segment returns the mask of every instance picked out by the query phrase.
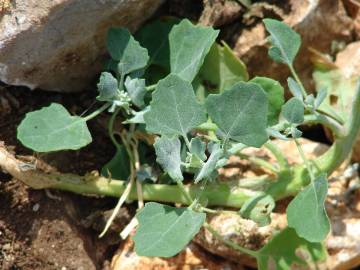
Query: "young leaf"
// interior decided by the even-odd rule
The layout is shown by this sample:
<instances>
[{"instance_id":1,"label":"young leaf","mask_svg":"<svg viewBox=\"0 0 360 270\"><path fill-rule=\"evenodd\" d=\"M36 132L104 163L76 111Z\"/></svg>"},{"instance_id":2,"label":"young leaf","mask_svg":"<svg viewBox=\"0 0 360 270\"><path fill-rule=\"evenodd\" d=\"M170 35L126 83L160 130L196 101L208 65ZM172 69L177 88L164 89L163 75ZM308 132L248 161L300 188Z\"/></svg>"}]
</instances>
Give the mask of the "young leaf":
<instances>
[{"instance_id":1,"label":"young leaf","mask_svg":"<svg viewBox=\"0 0 360 270\"><path fill-rule=\"evenodd\" d=\"M259 147L267 141L268 137L266 132L267 122L268 101L266 94L262 88L258 84L240 82L232 87L231 89L226 91L221 94L213 94L208 96L205 104L209 115L214 122L224 134L224 140L231 139L249 146Z\"/></svg>"},{"instance_id":2,"label":"young leaf","mask_svg":"<svg viewBox=\"0 0 360 270\"><path fill-rule=\"evenodd\" d=\"M169 35L170 51L170 59L171 73L176 74L183 79L190 82L192 81L198 72L204 61L205 57L208 53L212 45L215 41L220 31L212 29L211 27L195 26L188 20L184 19L177 25L173 27Z\"/></svg>"},{"instance_id":3,"label":"young leaf","mask_svg":"<svg viewBox=\"0 0 360 270\"><path fill-rule=\"evenodd\" d=\"M123 122L125 124L145 124L144 115L148 112L150 111L150 106L148 106L143 109L143 110L137 112L133 112L133 117L130 118Z\"/></svg>"},{"instance_id":4,"label":"young leaf","mask_svg":"<svg viewBox=\"0 0 360 270\"><path fill-rule=\"evenodd\" d=\"M92 142L92 137L87 127L86 122L83 118L76 116L71 116L67 110L60 104L53 103L49 106L42 109L28 113L19 126L17 130L17 138L21 141L23 145L37 152L47 152L70 149L71 150L76 150L81 148Z\"/></svg>"},{"instance_id":5,"label":"young leaf","mask_svg":"<svg viewBox=\"0 0 360 270\"><path fill-rule=\"evenodd\" d=\"M100 78L99 82L97 85L99 93L99 95L96 100L103 101L112 101L117 99L119 92L118 87L118 83L116 79L111 73L107 72L102 72Z\"/></svg>"},{"instance_id":6,"label":"young leaf","mask_svg":"<svg viewBox=\"0 0 360 270\"><path fill-rule=\"evenodd\" d=\"M302 101L303 99L303 97L301 87L293 78L289 77L287 80L289 89L293 96L297 98Z\"/></svg>"},{"instance_id":7,"label":"young leaf","mask_svg":"<svg viewBox=\"0 0 360 270\"><path fill-rule=\"evenodd\" d=\"M144 106L145 105L144 101L144 97L147 91L145 87L145 80L143 79L135 78L133 79L128 76L126 79L124 84L133 104L140 108Z\"/></svg>"},{"instance_id":8,"label":"young leaf","mask_svg":"<svg viewBox=\"0 0 360 270\"><path fill-rule=\"evenodd\" d=\"M268 125L270 126L274 125L278 123L282 105L284 104L284 90L280 83L272 79L264 77L256 77L249 81L259 85L263 88L267 95L269 104L267 113Z\"/></svg>"},{"instance_id":9,"label":"young leaf","mask_svg":"<svg viewBox=\"0 0 360 270\"><path fill-rule=\"evenodd\" d=\"M269 50L269 55L274 61L283 63L291 66L297 54L301 44L301 38L299 34L292 30L289 26L282 22L276 20L270 19L264 19L263 21L265 25L266 29L271 35L270 40L273 46Z\"/></svg>"},{"instance_id":10,"label":"young leaf","mask_svg":"<svg viewBox=\"0 0 360 270\"><path fill-rule=\"evenodd\" d=\"M197 138L192 138L190 142L190 152L195 155L200 159L203 161L206 160L206 156L205 152L206 148L206 144L204 142L203 143L199 137L195 137Z\"/></svg>"},{"instance_id":11,"label":"young leaf","mask_svg":"<svg viewBox=\"0 0 360 270\"><path fill-rule=\"evenodd\" d=\"M117 150L114 156L108 163L104 165L101 171L101 175L108 178L122 180L127 180L130 174L130 163L128 155L126 149L122 146L120 146Z\"/></svg>"},{"instance_id":12,"label":"young leaf","mask_svg":"<svg viewBox=\"0 0 360 270\"><path fill-rule=\"evenodd\" d=\"M185 136L192 129L205 122L206 118L205 110L197 101L194 92L190 83L182 79L176 75L171 74L159 82L156 89L152 95L152 100L150 104L150 110L144 117L146 123L146 127L149 132L164 135L171 137L177 135Z\"/></svg>"},{"instance_id":13,"label":"young leaf","mask_svg":"<svg viewBox=\"0 0 360 270\"><path fill-rule=\"evenodd\" d=\"M321 88L323 89L320 89L316 96L314 103L315 110L316 108L317 110L326 98L327 96L327 92L326 88Z\"/></svg>"},{"instance_id":14,"label":"young leaf","mask_svg":"<svg viewBox=\"0 0 360 270\"><path fill-rule=\"evenodd\" d=\"M111 28L108 33L107 40L107 48L112 58L118 62L119 62L118 67L119 72L124 75L128 74L133 71L138 70L146 66L149 59L149 57L146 49L140 46L140 44L135 40L127 29L123 28Z\"/></svg>"},{"instance_id":15,"label":"young leaf","mask_svg":"<svg viewBox=\"0 0 360 270\"><path fill-rule=\"evenodd\" d=\"M308 266L307 262L302 258L310 255L312 262L318 262L324 260L326 257L326 250L322 244L318 243L311 243L299 237L294 230L290 228L286 228L275 236L262 248L258 252L257 262L259 270L277 269L280 270L289 270L294 269L295 264L296 265Z\"/></svg>"},{"instance_id":16,"label":"young leaf","mask_svg":"<svg viewBox=\"0 0 360 270\"><path fill-rule=\"evenodd\" d=\"M180 156L181 144L179 138L168 138L164 136L156 139L154 146L157 158L156 161L161 165L165 172L169 174L172 179L177 180L183 180L181 169L181 154Z\"/></svg>"},{"instance_id":17,"label":"young leaf","mask_svg":"<svg viewBox=\"0 0 360 270\"><path fill-rule=\"evenodd\" d=\"M289 122L295 124L300 124L304 122L304 106L302 102L297 98L293 97L285 103L282 107L282 116Z\"/></svg>"},{"instance_id":18,"label":"young leaf","mask_svg":"<svg viewBox=\"0 0 360 270\"><path fill-rule=\"evenodd\" d=\"M140 256L147 256L151 257L155 256L162 257L172 257L181 251L192 239L198 232L205 221L206 214L204 213L195 212L187 208L176 208L152 202L146 204L144 208L136 215L139 223L139 226L133 239L135 243L135 251Z\"/></svg>"},{"instance_id":19,"label":"young leaf","mask_svg":"<svg viewBox=\"0 0 360 270\"><path fill-rule=\"evenodd\" d=\"M223 151L217 143L212 150L212 151L208 159L201 169L197 175L195 179L195 183L197 183L202 180L211 176L211 175L216 168L217 163L219 160L223 155Z\"/></svg>"},{"instance_id":20,"label":"young leaf","mask_svg":"<svg viewBox=\"0 0 360 270\"><path fill-rule=\"evenodd\" d=\"M324 203L327 195L328 185L325 175L320 175L293 199L288 206L287 211L287 218L289 227L294 228L299 236L302 237L311 242L322 242L328 234L330 229L330 223L325 208Z\"/></svg>"},{"instance_id":21,"label":"young leaf","mask_svg":"<svg viewBox=\"0 0 360 270\"><path fill-rule=\"evenodd\" d=\"M243 205L240 210L240 214L243 218L248 219L250 219L257 223L260 226L265 226L270 224L271 220L270 215L273 210L275 206L275 202L273 198L269 195L263 194L259 194L259 195L249 198Z\"/></svg>"}]
</instances>

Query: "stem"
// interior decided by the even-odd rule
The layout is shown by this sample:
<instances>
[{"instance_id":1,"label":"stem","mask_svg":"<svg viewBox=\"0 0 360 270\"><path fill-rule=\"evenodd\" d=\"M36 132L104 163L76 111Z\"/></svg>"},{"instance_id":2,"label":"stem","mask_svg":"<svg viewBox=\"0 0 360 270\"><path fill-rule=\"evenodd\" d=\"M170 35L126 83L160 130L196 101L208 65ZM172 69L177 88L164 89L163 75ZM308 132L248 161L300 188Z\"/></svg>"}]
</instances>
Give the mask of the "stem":
<instances>
[{"instance_id":1,"label":"stem","mask_svg":"<svg viewBox=\"0 0 360 270\"><path fill-rule=\"evenodd\" d=\"M280 166L280 169L283 170L287 169L289 168L289 164L287 159L285 156L277 146L269 141L268 142L264 144L265 149L266 148L273 154Z\"/></svg>"},{"instance_id":2,"label":"stem","mask_svg":"<svg viewBox=\"0 0 360 270\"><path fill-rule=\"evenodd\" d=\"M190 142L187 136L186 135L185 133L182 137L183 137L185 142L188 149L189 152L190 150Z\"/></svg>"},{"instance_id":3,"label":"stem","mask_svg":"<svg viewBox=\"0 0 360 270\"><path fill-rule=\"evenodd\" d=\"M289 65L289 68L293 77L294 77L296 81L299 85L301 89L303 97L306 98L307 94L305 89L302 83L295 70L294 71L294 67L291 65Z\"/></svg>"},{"instance_id":4,"label":"stem","mask_svg":"<svg viewBox=\"0 0 360 270\"><path fill-rule=\"evenodd\" d=\"M321 124L326 127L330 128L333 133L336 136L334 137L340 138L345 137L346 133L346 132L343 126L333 119L323 114L312 114L310 115L306 115L304 118L306 124Z\"/></svg>"},{"instance_id":5,"label":"stem","mask_svg":"<svg viewBox=\"0 0 360 270\"><path fill-rule=\"evenodd\" d=\"M97 116L111 106L111 104L110 103L106 103L102 105L102 106L92 113L85 117L83 117L84 122L85 121L88 121Z\"/></svg>"},{"instance_id":6,"label":"stem","mask_svg":"<svg viewBox=\"0 0 360 270\"><path fill-rule=\"evenodd\" d=\"M246 159L255 164L256 166L265 168L272 172L276 174L279 173L279 169L277 169L274 165L267 161L261 158L250 156L246 154L240 153L235 154L235 155L241 158Z\"/></svg>"},{"instance_id":7,"label":"stem","mask_svg":"<svg viewBox=\"0 0 360 270\"><path fill-rule=\"evenodd\" d=\"M192 204L193 202L193 200L189 193L189 192L185 187L182 181L180 180L176 180L177 185L184 196L185 196L186 200L185 204Z\"/></svg>"},{"instance_id":8,"label":"stem","mask_svg":"<svg viewBox=\"0 0 360 270\"><path fill-rule=\"evenodd\" d=\"M297 147L297 149L305 165L312 181L315 178L311 165L306 157L301 145L299 142L295 137L294 140L294 141Z\"/></svg>"},{"instance_id":9,"label":"stem","mask_svg":"<svg viewBox=\"0 0 360 270\"><path fill-rule=\"evenodd\" d=\"M214 237L221 241L228 246L236 250L253 257L257 258L258 256L258 252L242 247L236 243L230 240L226 239L217 231L209 224L206 221L203 225L208 231L214 235Z\"/></svg>"},{"instance_id":10,"label":"stem","mask_svg":"<svg viewBox=\"0 0 360 270\"><path fill-rule=\"evenodd\" d=\"M114 112L111 116L108 125L108 131L110 138L112 142L118 150L120 147L120 145L116 139L114 135L114 130L113 132L114 124L115 120L121 108L117 107Z\"/></svg>"},{"instance_id":11,"label":"stem","mask_svg":"<svg viewBox=\"0 0 360 270\"><path fill-rule=\"evenodd\" d=\"M147 86L146 89L148 91L152 91L156 89L157 85L158 84L152 84L154 85Z\"/></svg>"}]
</instances>

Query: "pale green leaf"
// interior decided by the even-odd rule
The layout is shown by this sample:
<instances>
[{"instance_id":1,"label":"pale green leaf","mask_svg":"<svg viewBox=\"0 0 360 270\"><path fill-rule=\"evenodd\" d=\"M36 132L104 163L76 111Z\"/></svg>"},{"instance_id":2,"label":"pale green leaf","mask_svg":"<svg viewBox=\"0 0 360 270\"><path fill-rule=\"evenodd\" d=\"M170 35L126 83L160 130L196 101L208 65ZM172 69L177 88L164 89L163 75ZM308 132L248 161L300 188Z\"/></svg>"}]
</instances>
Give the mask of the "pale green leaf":
<instances>
[{"instance_id":1,"label":"pale green leaf","mask_svg":"<svg viewBox=\"0 0 360 270\"><path fill-rule=\"evenodd\" d=\"M267 112L268 125L270 126L274 125L278 123L282 105L284 104L284 90L282 86L281 86L279 82L269 78L263 77L256 77L249 81L259 85L263 88L267 95L268 99L268 114Z\"/></svg>"},{"instance_id":2,"label":"pale green leaf","mask_svg":"<svg viewBox=\"0 0 360 270\"><path fill-rule=\"evenodd\" d=\"M136 106L141 108L145 105L144 100L145 95L147 91L145 85L145 80L143 79L135 78L133 79L128 76L126 79L124 84L133 104L137 105Z\"/></svg>"},{"instance_id":3,"label":"pale green leaf","mask_svg":"<svg viewBox=\"0 0 360 270\"><path fill-rule=\"evenodd\" d=\"M116 79L111 73L107 72L102 72L100 78L99 82L97 85L99 93L99 95L96 100L103 101L112 101L117 99L119 94L118 85L118 83Z\"/></svg>"},{"instance_id":4,"label":"pale green leaf","mask_svg":"<svg viewBox=\"0 0 360 270\"><path fill-rule=\"evenodd\" d=\"M154 145L155 150L157 158L156 161L162 166L163 170L169 174L172 179L177 180L183 180L181 169L181 157L180 153L181 149L181 144L179 139L175 137L176 138L168 138L165 136L156 139Z\"/></svg>"},{"instance_id":5,"label":"pale green leaf","mask_svg":"<svg viewBox=\"0 0 360 270\"><path fill-rule=\"evenodd\" d=\"M217 162L221 159L223 155L223 151L217 143L213 148L211 153L208 159L203 166L195 178L195 183L197 183L202 180L206 178L209 178L216 168Z\"/></svg>"},{"instance_id":6,"label":"pale green leaf","mask_svg":"<svg viewBox=\"0 0 360 270\"><path fill-rule=\"evenodd\" d=\"M120 146L117 150L114 156L108 163L104 165L101 171L101 175L108 178L122 180L127 180L130 174L130 163L128 155L126 149L122 146Z\"/></svg>"},{"instance_id":7,"label":"pale green leaf","mask_svg":"<svg viewBox=\"0 0 360 270\"><path fill-rule=\"evenodd\" d=\"M311 242L319 242L323 241L330 231L330 225L324 204L327 195L328 183L325 175L321 175L314 180L292 200L288 206L287 211L288 226L294 228L299 236L302 237Z\"/></svg>"},{"instance_id":8,"label":"pale green leaf","mask_svg":"<svg viewBox=\"0 0 360 270\"><path fill-rule=\"evenodd\" d=\"M265 226L269 224L270 224L271 220L270 215L273 210L275 206L275 202L273 198L269 195L264 194L261 194L254 196L245 201L243 205L240 210L240 214L243 218L248 219L250 219L257 223L260 226Z\"/></svg>"},{"instance_id":9,"label":"pale green leaf","mask_svg":"<svg viewBox=\"0 0 360 270\"><path fill-rule=\"evenodd\" d=\"M149 202L145 206L136 216L139 223L139 226L133 239L135 243L135 251L139 256L158 257L171 257L183 250L186 246L198 232L205 221L206 214L204 213L195 212L187 208L176 208L153 202Z\"/></svg>"},{"instance_id":10,"label":"pale green leaf","mask_svg":"<svg viewBox=\"0 0 360 270\"><path fill-rule=\"evenodd\" d=\"M314 263L325 260L327 253L323 245L319 243L311 243L299 237L294 230L290 228L286 228L275 236L262 248L258 252L257 262L259 270L266 270L270 269L279 270L287 270L298 269L294 266L309 266L308 262L302 258L310 257L310 262Z\"/></svg>"},{"instance_id":11,"label":"pale green leaf","mask_svg":"<svg viewBox=\"0 0 360 270\"><path fill-rule=\"evenodd\" d=\"M87 127L86 122L83 118L76 116L71 116L67 110L60 104L53 103L49 106L42 109L28 113L19 126L17 130L17 138L21 141L23 145L38 152L47 152L70 149L71 150L76 150L81 148L92 142L92 137Z\"/></svg>"},{"instance_id":12,"label":"pale green leaf","mask_svg":"<svg viewBox=\"0 0 360 270\"><path fill-rule=\"evenodd\" d=\"M232 87L231 89L226 91L221 94L209 95L206 100L206 107L209 115L212 120L224 134L224 140L231 139L249 146L259 147L267 141L268 137L266 131L267 123L268 101L267 96L263 89L258 85L254 83L248 83L240 82Z\"/></svg>"},{"instance_id":13,"label":"pale green leaf","mask_svg":"<svg viewBox=\"0 0 360 270\"><path fill-rule=\"evenodd\" d=\"M190 142L190 152L195 155L200 159L203 161L206 159L206 155L205 152L206 148L206 144L204 142L203 143L199 137L194 137L196 138L192 138Z\"/></svg>"},{"instance_id":14,"label":"pale green leaf","mask_svg":"<svg viewBox=\"0 0 360 270\"><path fill-rule=\"evenodd\" d=\"M177 25L173 27L169 35L170 51L170 59L171 73L176 74L183 79L191 82L197 74L203 63L206 56L219 33L220 32L210 27L198 26L193 25L188 19L184 19Z\"/></svg>"},{"instance_id":15,"label":"pale green leaf","mask_svg":"<svg viewBox=\"0 0 360 270\"><path fill-rule=\"evenodd\" d=\"M294 60L299 50L301 43L301 39L300 35L290 28L289 26L282 22L272 19L264 19L263 21L265 25L266 29L271 35L270 40L273 46L269 50L269 55L274 61L283 63L289 65L287 66L292 66Z\"/></svg>"},{"instance_id":16,"label":"pale green leaf","mask_svg":"<svg viewBox=\"0 0 360 270\"><path fill-rule=\"evenodd\" d=\"M152 100L150 104L150 110L144 117L146 124L146 129L150 132L158 134L171 136L178 135L185 136L192 129L205 122L206 120L205 108L197 102L194 92L190 83L182 79L176 75L171 74L159 82L156 89L152 95Z\"/></svg>"},{"instance_id":17,"label":"pale green leaf","mask_svg":"<svg viewBox=\"0 0 360 270\"><path fill-rule=\"evenodd\" d=\"M139 42L136 41L127 29L123 28L111 28L108 33L107 40L107 48L113 60L118 61L118 69L120 73L124 75L128 74L133 71L141 69L146 66L149 59L148 53L146 49L140 46Z\"/></svg>"},{"instance_id":18,"label":"pale green leaf","mask_svg":"<svg viewBox=\"0 0 360 270\"><path fill-rule=\"evenodd\" d=\"M315 100L314 101L314 108L316 109L320 107L320 106L324 101L327 97L327 92L326 88L321 88L323 89L320 89L316 96Z\"/></svg>"},{"instance_id":19,"label":"pale green leaf","mask_svg":"<svg viewBox=\"0 0 360 270\"><path fill-rule=\"evenodd\" d=\"M289 77L287 80L288 85L289 89L293 96L299 99L299 100L303 100L303 96L301 87L298 82L296 82L293 78Z\"/></svg>"},{"instance_id":20,"label":"pale green leaf","mask_svg":"<svg viewBox=\"0 0 360 270\"><path fill-rule=\"evenodd\" d=\"M298 98L294 97L293 97L285 103L282 107L282 116L289 122L295 124L300 124L304 122L304 106L302 102Z\"/></svg>"},{"instance_id":21,"label":"pale green leaf","mask_svg":"<svg viewBox=\"0 0 360 270\"><path fill-rule=\"evenodd\" d=\"M133 112L133 116L122 123L127 124L145 124L144 115L148 112L150 111L150 106L148 106L143 109L143 110L137 112Z\"/></svg>"}]
</instances>

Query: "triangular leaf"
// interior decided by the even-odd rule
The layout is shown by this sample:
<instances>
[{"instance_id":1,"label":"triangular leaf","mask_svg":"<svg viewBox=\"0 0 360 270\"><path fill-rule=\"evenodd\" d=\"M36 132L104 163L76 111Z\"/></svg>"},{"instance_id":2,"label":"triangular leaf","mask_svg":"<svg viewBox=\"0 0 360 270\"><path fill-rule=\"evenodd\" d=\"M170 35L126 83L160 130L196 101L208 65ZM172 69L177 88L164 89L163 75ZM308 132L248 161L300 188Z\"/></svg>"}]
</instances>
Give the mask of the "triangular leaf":
<instances>
[{"instance_id":1,"label":"triangular leaf","mask_svg":"<svg viewBox=\"0 0 360 270\"><path fill-rule=\"evenodd\" d=\"M206 107L209 115L214 122L224 134L224 140L232 139L250 146L259 147L267 141L268 137L266 132L267 122L268 101L267 96L263 89L258 84L240 82L232 87L231 89L226 91L221 94L209 95L206 100Z\"/></svg>"},{"instance_id":2,"label":"triangular leaf","mask_svg":"<svg viewBox=\"0 0 360 270\"><path fill-rule=\"evenodd\" d=\"M289 89L293 96L297 98L302 101L303 100L303 96L302 92L301 87L298 82L296 82L293 78L289 77L287 80Z\"/></svg>"},{"instance_id":3,"label":"triangular leaf","mask_svg":"<svg viewBox=\"0 0 360 270\"><path fill-rule=\"evenodd\" d=\"M192 129L205 122L206 118L205 109L197 101L194 92L190 83L175 75L171 74L159 82L156 89L152 95L152 100L150 104L150 110L144 117L146 123L146 127L149 132L170 136L179 135L185 136Z\"/></svg>"},{"instance_id":4,"label":"triangular leaf","mask_svg":"<svg viewBox=\"0 0 360 270\"><path fill-rule=\"evenodd\" d=\"M144 100L145 95L147 91L145 85L145 79L133 78L135 79L130 78L130 76L128 76L125 81L125 86L133 104L140 108L144 106L145 105Z\"/></svg>"},{"instance_id":5,"label":"triangular leaf","mask_svg":"<svg viewBox=\"0 0 360 270\"><path fill-rule=\"evenodd\" d=\"M143 109L143 110L137 112L133 112L133 116L122 123L127 124L145 124L144 115L148 112L150 111L150 106L148 106Z\"/></svg>"},{"instance_id":6,"label":"triangular leaf","mask_svg":"<svg viewBox=\"0 0 360 270\"><path fill-rule=\"evenodd\" d=\"M198 232L205 221L206 215L207 214L195 212L187 208L176 208L153 202L149 202L145 206L136 216L139 222L139 226L133 239L135 243L135 250L138 255L151 257L155 256L162 257L172 257L181 251L192 239Z\"/></svg>"},{"instance_id":7,"label":"triangular leaf","mask_svg":"<svg viewBox=\"0 0 360 270\"><path fill-rule=\"evenodd\" d=\"M19 126L17 130L17 137L23 144L25 146L39 152L47 152L63 150L76 150L81 148L92 142L92 137L87 127L86 122L83 118L76 116L71 116L67 110L60 104L53 103L49 106L42 109L28 113Z\"/></svg>"},{"instance_id":8,"label":"triangular leaf","mask_svg":"<svg viewBox=\"0 0 360 270\"><path fill-rule=\"evenodd\" d=\"M127 180L130 174L130 163L128 155L126 149L122 146L120 146L117 150L114 156L108 163L104 165L101 171L101 175L105 177L108 177L112 179L125 180Z\"/></svg>"},{"instance_id":9,"label":"triangular leaf","mask_svg":"<svg viewBox=\"0 0 360 270\"><path fill-rule=\"evenodd\" d=\"M206 144L203 142L202 142L200 138L196 137L197 138L192 138L190 142L190 152L195 155L200 159L203 161L206 159L206 155L205 152L206 148Z\"/></svg>"},{"instance_id":10,"label":"triangular leaf","mask_svg":"<svg viewBox=\"0 0 360 270\"><path fill-rule=\"evenodd\" d=\"M103 101L112 101L116 100L119 94L118 85L118 83L116 79L111 73L107 72L102 72L100 78L99 82L97 85L99 93L99 95L96 100Z\"/></svg>"},{"instance_id":11,"label":"triangular leaf","mask_svg":"<svg viewBox=\"0 0 360 270\"><path fill-rule=\"evenodd\" d=\"M289 227L294 228L299 236L302 237L311 242L319 242L323 241L330 231L330 223L325 208L324 203L327 195L328 185L325 175L321 175L314 180L291 201L287 209L287 218Z\"/></svg>"},{"instance_id":12,"label":"triangular leaf","mask_svg":"<svg viewBox=\"0 0 360 270\"><path fill-rule=\"evenodd\" d=\"M161 165L165 172L169 174L172 179L177 180L183 180L181 169L181 157L180 153L181 149L181 144L179 139L175 137L176 138L168 138L164 136L156 139L154 146L156 153L157 158L156 161Z\"/></svg>"},{"instance_id":13,"label":"triangular leaf","mask_svg":"<svg viewBox=\"0 0 360 270\"><path fill-rule=\"evenodd\" d=\"M217 143L213 148L211 154L206 162L201 169L197 175L195 179L195 183L197 183L202 180L211 176L211 175L214 171L216 168L217 163L219 160L223 155L223 151Z\"/></svg>"},{"instance_id":14,"label":"triangular leaf","mask_svg":"<svg viewBox=\"0 0 360 270\"><path fill-rule=\"evenodd\" d=\"M211 27L195 26L188 20L184 19L177 25L173 27L169 35L170 49L170 57L171 73L176 74L183 79L191 82L198 72L204 61L205 57L218 36L219 31L212 28Z\"/></svg>"},{"instance_id":15,"label":"triangular leaf","mask_svg":"<svg viewBox=\"0 0 360 270\"><path fill-rule=\"evenodd\" d=\"M260 226L265 226L269 224L270 224L271 220L270 215L273 210L275 206L275 202L273 198L269 195L264 194L261 194L254 196L245 201L243 205L240 210L240 214L243 218L248 219L250 219L257 223Z\"/></svg>"},{"instance_id":16,"label":"triangular leaf","mask_svg":"<svg viewBox=\"0 0 360 270\"><path fill-rule=\"evenodd\" d=\"M296 124L300 124L304 122L304 106L302 102L298 98L294 97L293 97L285 103L282 107L282 111L281 113L284 118L290 123Z\"/></svg>"}]
</instances>

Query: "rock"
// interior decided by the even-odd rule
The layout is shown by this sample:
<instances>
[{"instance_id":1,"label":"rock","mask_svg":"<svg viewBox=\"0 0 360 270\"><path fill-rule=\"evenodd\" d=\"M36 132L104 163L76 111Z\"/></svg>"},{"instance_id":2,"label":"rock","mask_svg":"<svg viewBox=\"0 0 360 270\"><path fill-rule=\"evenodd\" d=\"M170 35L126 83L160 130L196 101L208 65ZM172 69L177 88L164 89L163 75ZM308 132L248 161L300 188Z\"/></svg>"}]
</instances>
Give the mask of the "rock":
<instances>
[{"instance_id":1,"label":"rock","mask_svg":"<svg viewBox=\"0 0 360 270\"><path fill-rule=\"evenodd\" d=\"M101 70L104 63L105 47L105 39L107 31L111 26L120 26L128 28L133 31L145 20L150 17L164 0L128 0L124 1L108 0L91 0L87 1L73 0L17 0L16 3L5 1L13 4L0 13L0 80L8 84L26 86L32 89L37 88L54 91L65 92L72 92L82 90L92 83Z\"/></svg>"}]
</instances>

